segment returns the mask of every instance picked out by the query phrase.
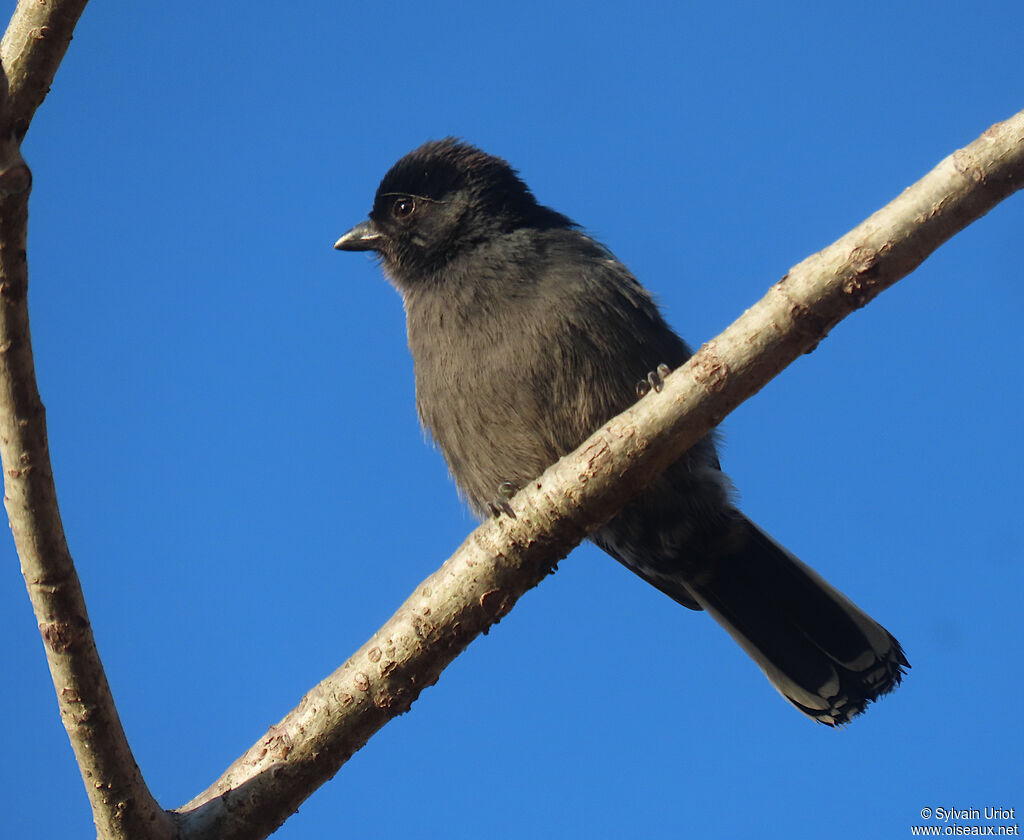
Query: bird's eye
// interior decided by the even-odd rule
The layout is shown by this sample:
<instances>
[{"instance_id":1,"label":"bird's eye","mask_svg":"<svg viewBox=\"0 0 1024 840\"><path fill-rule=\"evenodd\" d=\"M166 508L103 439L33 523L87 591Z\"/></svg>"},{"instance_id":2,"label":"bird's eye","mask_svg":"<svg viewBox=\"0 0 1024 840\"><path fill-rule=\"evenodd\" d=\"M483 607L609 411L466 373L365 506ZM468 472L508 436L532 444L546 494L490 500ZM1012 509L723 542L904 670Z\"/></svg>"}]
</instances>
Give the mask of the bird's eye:
<instances>
[{"instance_id":1,"label":"bird's eye","mask_svg":"<svg viewBox=\"0 0 1024 840\"><path fill-rule=\"evenodd\" d=\"M415 208L415 202L413 198L404 197L396 200L393 205L392 211L394 216L401 219L409 217L413 212Z\"/></svg>"}]
</instances>

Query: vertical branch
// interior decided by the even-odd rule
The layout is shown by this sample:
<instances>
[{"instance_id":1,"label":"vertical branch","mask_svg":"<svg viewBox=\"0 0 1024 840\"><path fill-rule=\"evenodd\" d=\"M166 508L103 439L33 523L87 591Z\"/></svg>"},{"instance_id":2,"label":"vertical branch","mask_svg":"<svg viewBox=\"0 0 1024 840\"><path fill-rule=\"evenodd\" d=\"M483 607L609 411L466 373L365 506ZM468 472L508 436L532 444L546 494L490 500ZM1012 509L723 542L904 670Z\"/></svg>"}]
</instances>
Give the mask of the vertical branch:
<instances>
[{"instance_id":1,"label":"vertical branch","mask_svg":"<svg viewBox=\"0 0 1024 840\"><path fill-rule=\"evenodd\" d=\"M44 409L36 384L27 305L28 277L26 247L30 172L20 153L20 142L64 55L85 0L21 0L0 48L4 72L0 81L0 451L4 472L5 504L30 599L37 618L63 722L77 758L100 838L172 838L174 824L149 793L126 740L94 641L81 587L64 535L50 463Z\"/></svg>"}]
</instances>

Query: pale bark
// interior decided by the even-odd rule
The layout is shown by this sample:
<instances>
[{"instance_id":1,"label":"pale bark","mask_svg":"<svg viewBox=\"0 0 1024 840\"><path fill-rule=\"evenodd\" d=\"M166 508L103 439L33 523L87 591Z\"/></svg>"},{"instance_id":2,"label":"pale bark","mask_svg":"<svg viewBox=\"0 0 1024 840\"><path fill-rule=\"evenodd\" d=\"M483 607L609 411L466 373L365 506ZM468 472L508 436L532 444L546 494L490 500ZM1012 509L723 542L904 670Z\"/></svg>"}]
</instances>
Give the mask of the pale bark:
<instances>
[{"instance_id":1,"label":"pale bark","mask_svg":"<svg viewBox=\"0 0 1024 840\"><path fill-rule=\"evenodd\" d=\"M58 706L88 793L99 836L111 840L173 837L173 820L153 799L135 762L122 727L94 641L81 587L67 546L58 509L47 440L44 409L36 384L28 320L26 240L28 195L32 178L18 148L35 110L42 101L70 41L72 30L85 4L83 0L21 0L0 47L5 76L0 83L0 448L4 469L5 503L28 593L36 615L56 693Z\"/></svg>"},{"instance_id":2,"label":"pale bark","mask_svg":"<svg viewBox=\"0 0 1024 840\"><path fill-rule=\"evenodd\" d=\"M215 784L181 809L185 837L249 839L273 830L383 724L407 709L425 687L477 636L496 622L592 529L607 520L633 494L798 356L812 350L836 323L917 267L938 246L1024 184L1024 112L986 131L979 139L942 161L933 171L831 246L801 262L722 334L703 346L685 366L668 377L662 393L653 392L598 431L576 451L558 462L511 500L517 518L502 517L482 524L441 568L418 587L392 618L338 670L310 691L299 705L233 764Z\"/></svg>"},{"instance_id":3,"label":"pale bark","mask_svg":"<svg viewBox=\"0 0 1024 840\"><path fill-rule=\"evenodd\" d=\"M384 627L229 768L217 782L177 812L164 812L154 801L130 752L94 643L81 590L63 533L49 458L44 412L35 381L27 311L26 223L30 174L18 146L59 65L85 0L21 0L0 50L8 84L0 92L0 440L8 515L56 689L59 707L87 787L100 838L137 840L263 838L279 825L386 722L402 712L475 637L495 623L593 528L606 521L634 493L799 355L810 351L838 321L914 269L936 247L1024 184L1024 112L995 126L830 247L799 264L762 299L668 379L662 393L652 393L598 431L575 452L555 464L511 501L517 517L489 521L473 532L441 569L421 584Z\"/></svg>"},{"instance_id":4,"label":"pale bark","mask_svg":"<svg viewBox=\"0 0 1024 840\"><path fill-rule=\"evenodd\" d=\"M13 129L19 140L24 137L34 113L49 91L51 83L71 41L74 28L86 5L86 0L19 0L0 45L0 57L9 89L9 97L5 119L5 128Z\"/></svg>"}]
</instances>

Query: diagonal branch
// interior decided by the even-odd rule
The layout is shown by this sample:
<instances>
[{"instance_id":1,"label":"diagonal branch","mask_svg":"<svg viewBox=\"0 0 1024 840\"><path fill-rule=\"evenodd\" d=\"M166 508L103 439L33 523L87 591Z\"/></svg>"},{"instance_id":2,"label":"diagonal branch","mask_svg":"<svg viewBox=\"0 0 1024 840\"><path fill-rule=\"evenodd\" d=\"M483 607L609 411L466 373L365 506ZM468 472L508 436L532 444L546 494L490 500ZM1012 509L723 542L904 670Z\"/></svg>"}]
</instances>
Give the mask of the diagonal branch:
<instances>
[{"instance_id":1,"label":"diagonal branch","mask_svg":"<svg viewBox=\"0 0 1024 840\"><path fill-rule=\"evenodd\" d=\"M105 840L136 837L171 838L174 820L158 806L147 788L127 743L94 641L80 584L67 546L58 509L48 447L44 408L36 386L27 307L28 276L26 254L28 203L31 176L18 148L35 110L42 101L70 41L72 30L85 4L84 0L21 0L0 47L4 72L0 79L0 447L4 468L5 503L23 574L40 630L60 709L89 796L99 836Z\"/></svg>"},{"instance_id":2,"label":"diagonal branch","mask_svg":"<svg viewBox=\"0 0 1024 840\"><path fill-rule=\"evenodd\" d=\"M0 44L0 60L5 71L10 92L3 132L13 131L19 141L23 138L35 112L46 96L59 66L70 44L75 26L84 9L87 0L20 0Z\"/></svg>"},{"instance_id":3,"label":"diagonal branch","mask_svg":"<svg viewBox=\"0 0 1024 840\"><path fill-rule=\"evenodd\" d=\"M181 809L183 838L229 840L267 836L383 725L408 709L414 700L469 643L505 615L524 592L536 585L585 534L614 515L626 500L797 357L812 350L839 321L916 268L934 249L1024 185L1024 115L1023 111L941 162L934 170L834 244L797 265L721 335L704 345L685 366L669 377L662 393L652 393L604 426L573 453L556 463L514 499L517 518L488 521L475 530L441 569L425 580L387 623L339 669L311 690L294 710L226 770L217 782Z\"/></svg>"},{"instance_id":4,"label":"diagonal branch","mask_svg":"<svg viewBox=\"0 0 1024 840\"><path fill-rule=\"evenodd\" d=\"M264 838L391 718L407 710L419 694L474 638L494 624L588 532L606 520L634 493L794 359L813 348L837 322L916 267L936 247L1024 184L1024 113L996 125L835 244L797 266L759 302L668 380L664 392L649 396L597 432L579 450L559 462L517 496L518 519L486 522L347 663L308 693L299 706L232 765L216 783L173 815L161 810L147 788L128 745L94 643L82 592L63 533L49 458L44 411L35 381L27 308L26 225L31 176L19 145L66 51L86 0L20 0L0 48L0 335L0 454L3 458L6 507L58 697L59 708L87 788L101 838Z\"/></svg>"}]
</instances>

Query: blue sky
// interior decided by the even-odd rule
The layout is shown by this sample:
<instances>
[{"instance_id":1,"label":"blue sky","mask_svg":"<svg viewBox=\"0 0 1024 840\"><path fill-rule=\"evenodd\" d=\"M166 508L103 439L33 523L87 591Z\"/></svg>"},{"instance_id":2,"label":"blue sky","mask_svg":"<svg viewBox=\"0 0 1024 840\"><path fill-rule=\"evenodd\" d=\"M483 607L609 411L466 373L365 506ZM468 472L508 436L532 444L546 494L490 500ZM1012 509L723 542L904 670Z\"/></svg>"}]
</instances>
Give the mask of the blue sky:
<instances>
[{"instance_id":1,"label":"blue sky","mask_svg":"<svg viewBox=\"0 0 1024 840\"><path fill-rule=\"evenodd\" d=\"M658 297L670 322L695 346L717 334L801 258L827 245L993 123L1024 108L1023 7L1015 0L962 7L943 3L500 4L312 3L290 8L267 3L91 4L23 149L35 176L30 225L31 323L64 522L119 710L141 767L160 802L172 808L193 797L376 629L474 524L417 425L401 303L369 258L332 251L335 238L365 215L380 177L394 160L426 139L456 134L512 161L542 201L573 217L611 248ZM723 458L749 515L892 630L914 664L902 688L841 732L814 725L790 708L710 619L680 608L590 546L578 549L488 636L477 641L403 717L386 727L274 836L284 838L378 834L407 837L819 837L824 833L906 837L924 807L1024 807L1020 774L1024 737L1014 705L1022 694L1021 390L1019 371L1024 196L1016 195L948 244L727 419ZM63 729L10 538L0 543L0 718L8 722L0 798L11 838L91 837L88 803Z\"/></svg>"}]
</instances>

